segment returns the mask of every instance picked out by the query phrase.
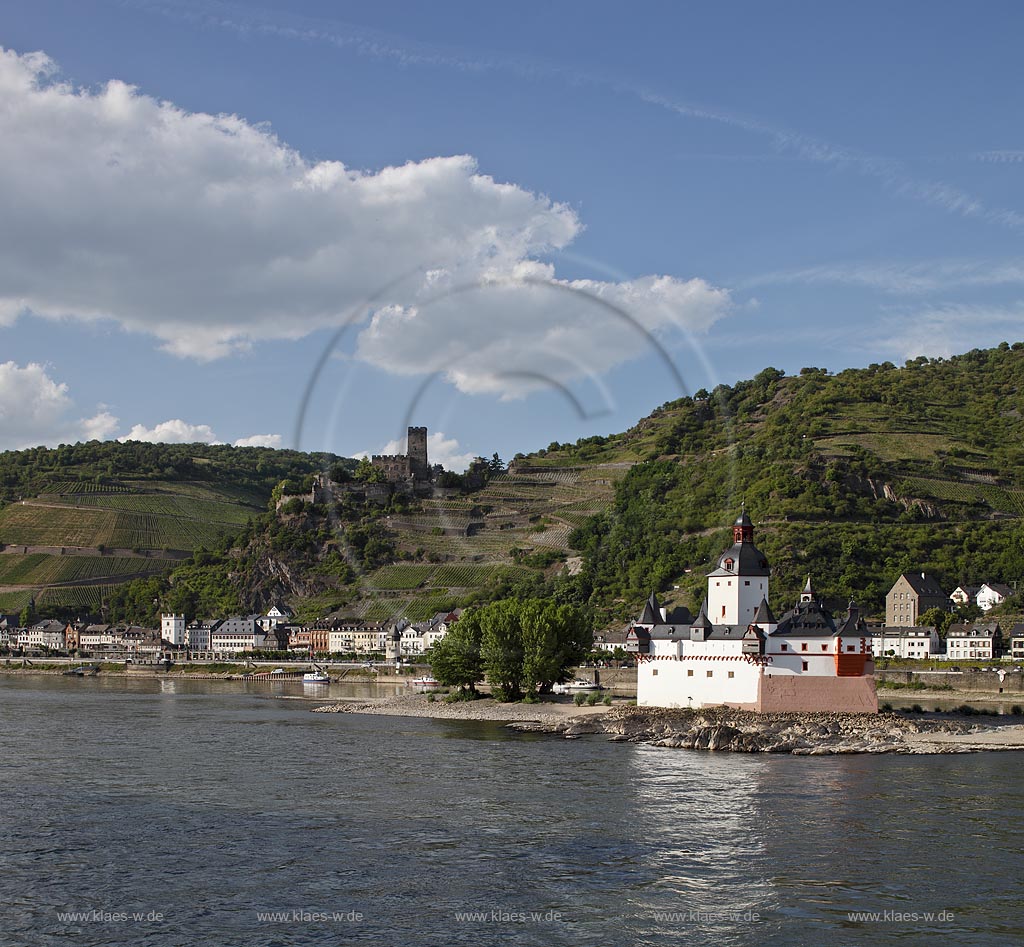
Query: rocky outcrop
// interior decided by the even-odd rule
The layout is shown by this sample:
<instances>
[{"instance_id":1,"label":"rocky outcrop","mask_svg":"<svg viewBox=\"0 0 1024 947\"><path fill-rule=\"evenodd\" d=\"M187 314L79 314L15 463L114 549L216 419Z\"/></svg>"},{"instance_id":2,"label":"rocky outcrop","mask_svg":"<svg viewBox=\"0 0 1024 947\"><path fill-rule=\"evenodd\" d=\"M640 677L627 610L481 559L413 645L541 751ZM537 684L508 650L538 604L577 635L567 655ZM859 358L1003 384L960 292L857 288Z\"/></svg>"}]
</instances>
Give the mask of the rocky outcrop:
<instances>
[{"instance_id":1,"label":"rocky outcrop","mask_svg":"<svg viewBox=\"0 0 1024 947\"><path fill-rule=\"evenodd\" d=\"M954 744L938 747L908 740L909 735L924 733L951 734L975 733L984 729L977 724L955 719L920 720L892 713L872 714L803 713L760 714L726 708L708 708L697 710L675 710L629 707L614 709L600 716L554 724L508 724L513 729L549 730L571 739L589 733L608 733L615 742L645 743L672 748L752 753L784 753L798 755L881 753L963 752L964 746Z\"/></svg>"}]
</instances>

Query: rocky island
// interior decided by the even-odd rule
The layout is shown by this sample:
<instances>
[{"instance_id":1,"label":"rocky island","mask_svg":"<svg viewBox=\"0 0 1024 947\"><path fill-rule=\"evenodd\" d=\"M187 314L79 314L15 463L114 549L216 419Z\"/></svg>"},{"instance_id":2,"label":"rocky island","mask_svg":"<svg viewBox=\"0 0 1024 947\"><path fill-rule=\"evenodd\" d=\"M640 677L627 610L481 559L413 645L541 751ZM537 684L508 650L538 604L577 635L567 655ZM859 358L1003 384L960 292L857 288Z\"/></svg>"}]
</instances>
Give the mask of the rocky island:
<instances>
[{"instance_id":1,"label":"rocky island","mask_svg":"<svg viewBox=\"0 0 1024 947\"><path fill-rule=\"evenodd\" d=\"M670 748L751 753L783 753L795 755L824 755L870 753L928 754L1024 749L1024 726L1014 717L1012 723L996 724L954 714L921 715L886 712L875 714L829 713L758 713L722 707L695 710L648 708L629 706L580 708L568 703L500 704L490 699L461 703L430 702L421 694L375 700L345 701L315 708L313 712L378 714L505 722L509 728L521 731L549 733L571 739L586 735L607 734L613 742L641 743Z\"/></svg>"}]
</instances>

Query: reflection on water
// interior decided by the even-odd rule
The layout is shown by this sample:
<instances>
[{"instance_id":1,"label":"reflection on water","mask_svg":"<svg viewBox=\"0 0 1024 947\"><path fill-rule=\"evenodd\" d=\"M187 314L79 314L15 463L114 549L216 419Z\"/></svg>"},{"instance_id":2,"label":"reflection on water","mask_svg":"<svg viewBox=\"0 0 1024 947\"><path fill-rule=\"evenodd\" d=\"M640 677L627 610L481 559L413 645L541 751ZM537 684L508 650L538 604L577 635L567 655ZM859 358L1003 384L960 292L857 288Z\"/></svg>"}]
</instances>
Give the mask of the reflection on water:
<instances>
[{"instance_id":1,"label":"reflection on water","mask_svg":"<svg viewBox=\"0 0 1024 947\"><path fill-rule=\"evenodd\" d=\"M512 732L495 723L309 713L301 684L0 677L1 806L8 817L0 841L0 944L7 945L345 944L478 945L504 940L519 945L696 945L1004 944L1024 941L1012 880L1024 874L1020 755L807 758L700 753ZM65 923L56 912L93 910L163 912L160 924ZM852 922L848 911L953 911L955 922ZM359 911L359 924L260 920L257 911ZM503 915L537 911L550 920L501 921ZM478 920L459 919L464 911L484 912Z\"/></svg>"}]
</instances>

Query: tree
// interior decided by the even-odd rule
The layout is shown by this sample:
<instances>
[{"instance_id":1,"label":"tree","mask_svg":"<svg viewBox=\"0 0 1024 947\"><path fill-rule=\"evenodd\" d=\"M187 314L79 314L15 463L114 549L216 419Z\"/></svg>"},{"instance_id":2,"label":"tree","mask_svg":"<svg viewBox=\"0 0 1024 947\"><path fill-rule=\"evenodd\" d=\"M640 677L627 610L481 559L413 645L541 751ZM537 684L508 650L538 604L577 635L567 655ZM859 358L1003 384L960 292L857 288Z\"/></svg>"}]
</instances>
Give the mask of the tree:
<instances>
[{"instance_id":1,"label":"tree","mask_svg":"<svg viewBox=\"0 0 1024 947\"><path fill-rule=\"evenodd\" d=\"M944 637L949 626L953 622L955 615L950 611L936 607L932 607L919 616L919 625L929 627L935 627L940 635Z\"/></svg>"},{"instance_id":2,"label":"tree","mask_svg":"<svg viewBox=\"0 0 1024 947\"><path fill-rule=\"evenodd\" d=\"M478 610L468 608L443 638L436 642L431 650L429 658L433 675L440 684L462 688L475 693L477 684L484 676L484 665L481 653L482 630Z\"/></svg>"},{"instance_id":3,"label":"tree","mask_svg":"<svg viewBox=\"0 0 1024 947\"><path fill-rule=\"evenodd\" d=\"M502 473L505 469L505 464L496 451L487 463L488 469L491 473Z\"/></svg>"},{"instance_id":4,"label":"tree","mask_svg":"<svg viewBox=\"0 0 1024 947\"><path fill-rule=\"evenodd\" d=\"M520 603L509 599L492 603L480 612L481 631L481 654L488 680L497 699L505 701L518 700L522 695L523 655L522 628L520 622Z\"/></svg>"},{"instance_id":5,"label":"tree","mask_svg":"<svg viewBox=\"0 0 1024 947\"><path fill-rule=\"evenodd\" d=\"M521 604L520 620L523 649L523 683L527 693L550 691L553 684L563 681L570 666L579 662L589 651L593 643L592 628L583 611L571 605L558 605L551 601L531 599Z\"/></svg>"},{"instance_id":6,"label":"tree","mask_svg":"<svg viewBox=\"0 0 1024 947\"><path fill-rule=\"evenodd\" d=\"M30 606L26 605L22 610L19 617L19 624L21 628L28 627L31 621L32 612Z\"/></svg>"}]
</instances>

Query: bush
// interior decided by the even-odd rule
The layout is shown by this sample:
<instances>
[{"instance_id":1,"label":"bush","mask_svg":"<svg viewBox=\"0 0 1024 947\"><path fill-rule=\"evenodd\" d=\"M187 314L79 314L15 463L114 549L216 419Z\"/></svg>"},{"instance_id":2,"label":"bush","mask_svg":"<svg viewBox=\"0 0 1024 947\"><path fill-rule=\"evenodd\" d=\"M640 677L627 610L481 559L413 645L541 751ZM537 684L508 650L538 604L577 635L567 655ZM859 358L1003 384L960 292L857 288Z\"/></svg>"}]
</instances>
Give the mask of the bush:
<instances>
[{"instance_id":1,"label":"bush","mask_svg":"<svg viewBox=\"0 0 1024 947\"><path fill-rule=\"evenodd\" d=\"M586 693L579 692L575 694L573 699L575 706L583 706L587 699Z\"/></svg>"},{"instance_id":2,"label":"bush","mask_svg":"<svg viewBox=\"0 0 1024 947\"><path fill-rule=\"evenodd\" d=\"M586 700L587 706L596 706L600 700L600 694L595 691L589 694Z\"/></svg>"},{"instance_id":3,"label":"bush","mask_svg":"<svg viewBox=\"0 0 1024 947\"><path fill-rule=\"evenodd\" d=\"M612 706L612 699L611 695L606 695L603 700L603 703L607 706Z\"/></svg>"}]
</instances>

